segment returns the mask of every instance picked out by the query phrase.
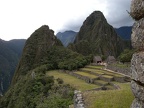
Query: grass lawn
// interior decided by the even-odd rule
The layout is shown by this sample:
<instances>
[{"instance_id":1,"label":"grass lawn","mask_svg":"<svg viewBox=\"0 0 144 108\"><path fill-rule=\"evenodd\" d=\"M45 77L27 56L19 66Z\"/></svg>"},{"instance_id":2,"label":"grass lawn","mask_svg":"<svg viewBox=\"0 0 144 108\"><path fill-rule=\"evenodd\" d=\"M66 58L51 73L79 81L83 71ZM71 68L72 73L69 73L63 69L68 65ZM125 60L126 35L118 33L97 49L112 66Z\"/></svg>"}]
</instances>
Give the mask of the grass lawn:
<instances>
[{"instance_id":1,"label":"grass lawn","mask_svg":"<svg viewBox=\"0 0 144 108\"><path fill-rule=\"evenodd\" d=\"M95 66L87 65L89 66L85 66L89 68L100 69L106 66L100 65Z\"/></svg>"},{"instance_id":2,"label":"grass lawn","mask_svg":"<svg viewBox=\"0 0 144 108\"><path fill-rule=\"evenodd\" d=\"M104 85L104 84L108 84L108 82L101 80L95 80L95 82L100 83Z\"/></svg>"},{"instance_id":3,"label":"grass lawn","mask_svg":"<svg viewBox=\"0 0 144 108\"><path fill-rule=\"evenodd\" d=\"M83 94L85 102L87 106L87 108L130 108L130 106L134 98L134 97L131 91L130 87L130 83L115 83L120 86L121 89L117 90L100 91L94 91L84 92Z\"/></svg>"},{"instance_id":4,"label":"grass lawn","mask_svg":"<svg viewBox=\"0 0 144 108\"><path fill-rule=\"evenodd\" d=\"M123 77L123 75L117 73L111 72L104 70L100 70L89 68L82 68L81 70L89 71L97 73L101 75L104 74L110 75L114 76Z\"/></svg>"},{"instance_id":5,"label":"grass lawn","mask_svg":"<svg viewBox=\"0 0 144 108\"><path fill-rule=\"evenodd\" d=\"M78 90L79 90L83 91L92 89L97 88L101 87L100 86L93 84L86 83L86 82L80 79L78 79L75 77L68 74L59 72L56 70L52 71L48 71L46 75L53 76L54 76L55 79L59 78L63 79L64 83L66 84L70 84L70 85Z\"/></svg>"},{"instance_id":6,"label":"grass lawn","mask_svg":"<svg viewBox=\"0 0 144 108\"><path fill-rule=\"evenodd\" d=\"M113 76L106 75L102 75L102 77L107 78L113 78Z\"/></svg>"},{"instance_id":7,"label":"grass lawn","mask_svg":"<svg viewBox=\"0 0 144 108\"><path fill-rule=\"evenodd\" d=\"M86 71L90 71L94 73L96 73L100 75L104 74L105 73L101 72L101 70L92 69L88 68L81 68L81 70Z\"/></svg>"},{"instance_id":8,"label":"grass lawn","mask_svg":"<svg viewBox=\"0 0 144 108\"><path fill-rule=\"evenodd\" d=\"M76 71L75 73L80 75L88 77L92 79L94 78L98 78L98 76L85 72L80 71Z\"/></svg>"},{"instance_id":9,"label":"grass lawn","mask_svg":"<svg viewBox=\"0 0 144 108\"><path fill-rule=\"evenodd\" d=\"M130 67L130 63L128 64L123 64L117 63L112 65L120 68L129 68Z\"/></svg>"}]
</instances>

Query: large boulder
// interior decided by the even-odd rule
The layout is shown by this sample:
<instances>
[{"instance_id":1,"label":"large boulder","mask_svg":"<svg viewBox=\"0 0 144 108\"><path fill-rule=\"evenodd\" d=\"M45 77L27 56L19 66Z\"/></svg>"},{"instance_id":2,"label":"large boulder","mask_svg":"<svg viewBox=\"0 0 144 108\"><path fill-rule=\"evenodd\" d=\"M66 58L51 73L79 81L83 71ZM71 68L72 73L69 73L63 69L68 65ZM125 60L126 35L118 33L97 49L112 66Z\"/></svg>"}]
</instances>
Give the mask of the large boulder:
<instances>
[{"instance_id":1,"label":"large boulder","mask_svg":"<svg viewBox=\"0 0 144 108\"><path fill-rule=\"evenodd\" d=\"M141 101L137 99L135 99L132 104L131 107L132 108L144 108L144 103Z\"/></svg>"},{"instance_id":2,"label":"large boulder","mask_svg":"<svg viewBox=\"0 0 144 108\"><path fill-rule=\"evenodd\" d=\"M131 4L130 13L132 17L136 20L139 20L144 17L144 0L132 0Z\"/></svg>"}]
</instances>

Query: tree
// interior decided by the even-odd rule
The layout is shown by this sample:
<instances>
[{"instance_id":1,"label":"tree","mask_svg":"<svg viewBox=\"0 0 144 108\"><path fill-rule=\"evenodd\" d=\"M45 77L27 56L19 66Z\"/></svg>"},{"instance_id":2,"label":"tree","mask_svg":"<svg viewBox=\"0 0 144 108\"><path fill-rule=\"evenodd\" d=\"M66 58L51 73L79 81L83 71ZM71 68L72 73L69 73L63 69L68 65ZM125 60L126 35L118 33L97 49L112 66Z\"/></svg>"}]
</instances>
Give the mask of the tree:
<instances>
[{"instance_id":1,"label":"tree","mask_svg":"<svg viewBox=\"0 0 144 108\"><path fill-rule=\"evenodd\" d=\"M119 62L125 63L126 62L130 62L133 54L135 51L136 50L132 50L126 49L120 54L121 55L117 58L121 61Z\"/></svg>"}]
</instances>

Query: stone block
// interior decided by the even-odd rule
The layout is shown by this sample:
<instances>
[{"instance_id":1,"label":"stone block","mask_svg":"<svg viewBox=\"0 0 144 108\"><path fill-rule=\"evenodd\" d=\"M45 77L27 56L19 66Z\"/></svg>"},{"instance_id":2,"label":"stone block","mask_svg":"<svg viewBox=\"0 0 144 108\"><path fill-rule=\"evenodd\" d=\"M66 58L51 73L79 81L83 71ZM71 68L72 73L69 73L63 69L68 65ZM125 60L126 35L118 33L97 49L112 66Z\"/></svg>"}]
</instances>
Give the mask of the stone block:
<instances>
[{"instance_id":1,"label":"stone block","mask_svg":"<svg viewBox=\"0 0 144 108\"><path fill-rule=\"evenodd\" d=\"M142 101L144 101L144 87L138 84L134 81L131 81L131 88L134 95L136 99L137 98Z\"/></svg>"},{"instance_id":2,"label":"stone block","mask_svg":"<svg viewBox=\"0 0 144 108\"><path fill-rule=\"evenodd\" d=\"M132 29L131 40L133 48L139 49L140 50L144 50L144 18L143 18L140 20L135 22Z\"/></svg>"},{"instance_id":3,"label":"stone block","mask_svg":"<svg viewBox=\"0 0 144 108\"><path fill-rule=\"evenodd\" d=\"M136 80L137 81L141 81L139 82L144 83L144 52L140 52L138 53L134 53L132 58L131 61L131 75L132 79Z\"/></svg>"},{"instance_id":4,"label":"stone block","mask_svg":"<svg viewBox=\"0 0 144 108\"><path fill-rule=\"evenodd\" d=\"M138 100L139 99L135 99L132 104L130 108L144 108L144 103L143 102Z\"/></svg>"}]
</instances>

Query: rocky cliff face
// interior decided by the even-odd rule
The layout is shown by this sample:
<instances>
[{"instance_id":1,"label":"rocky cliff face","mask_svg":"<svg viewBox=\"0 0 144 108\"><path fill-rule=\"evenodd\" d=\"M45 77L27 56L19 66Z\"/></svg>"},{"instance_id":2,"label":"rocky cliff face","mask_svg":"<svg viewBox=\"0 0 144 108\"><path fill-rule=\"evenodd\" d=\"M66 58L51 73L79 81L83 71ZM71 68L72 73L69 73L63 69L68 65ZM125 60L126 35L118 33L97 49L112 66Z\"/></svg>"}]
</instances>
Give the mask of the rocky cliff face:
<instances>
[{"instance_id":1,"label":"rocky cliff face","mask_svg":"<svg viewBox=\"0 0 144 108\"><path fill-rule=\"evenodd\" d=\"M83 54L84 55L91 54L104 55L106 56L111 55L118 56L120 53L125 47L125 45L123 41L117 34L112 26L107 23L107 21L104 16L102 12L98 11L94 11L89 17L87 17L80 29L80 31L78 33L74 42L75 46L75 50L79 53Z\"/></svg>"},{"instance_id":2,"label":"rocky cliff face","mask_svg":"<svg viewBox=\"0 0 144 108\"><path fill-rule=\"evenodd\" d=\"M57 45L58 46L62 46L62 44L56 37L55 35L54 37L54 31L49 29L50 28L46 25L45 25L41 27L34 32L27 40L24 48L23 51L22 57L20 61L14 76L13 81L12 83L14 84L20 77L22 75L26 75L28 71L38 66L39 65L40 65L44 64L45 58L45 57L47 54L48 49L52 47L53 46Z\"/></svg>"},{"instance_id":3,"label":"rocky cliff face","mask_svg":"<svg viewBox=\"0 0 144 108\"><path fill-rule=\"evenodd\" d=\"M137 49L137 52L133 54L133 56L131 62L131 78L132 76L131 86L133 93L135 97L135 100L133 102L131 106L131 108L144 108L144 25L143 27L144 23L144 1L142 0L132 0L131 5L131 12L130 12L132 17L136 20L137 20L134 24L132 30L131 40L133 48Z\"/></svg>"}]
</instances>

